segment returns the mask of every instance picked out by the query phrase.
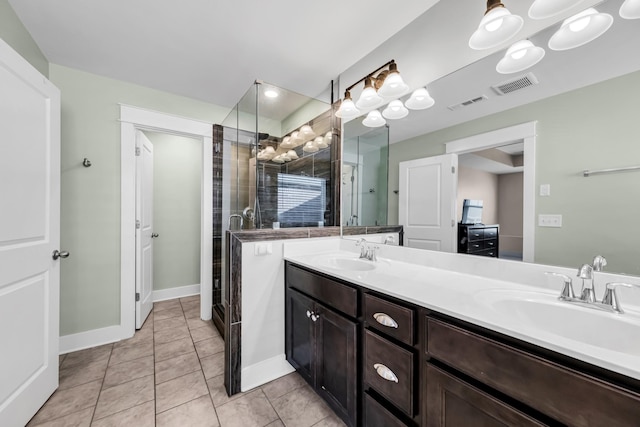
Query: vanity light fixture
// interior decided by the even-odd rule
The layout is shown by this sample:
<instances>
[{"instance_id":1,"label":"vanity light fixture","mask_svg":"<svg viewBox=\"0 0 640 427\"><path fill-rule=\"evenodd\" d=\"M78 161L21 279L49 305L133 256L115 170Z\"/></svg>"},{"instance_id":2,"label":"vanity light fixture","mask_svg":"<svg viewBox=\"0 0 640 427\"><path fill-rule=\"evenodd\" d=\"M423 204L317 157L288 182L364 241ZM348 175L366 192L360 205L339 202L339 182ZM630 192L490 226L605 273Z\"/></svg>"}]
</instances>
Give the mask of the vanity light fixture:
<instances>
[{"instance_id":1,"label":"vanity light fixture","mask_svg":"<svg viewBox=\"0 0 640 427\"><path fill-rule=\"evenodd\" d=\"M287 152L287 156L292 160L297 160L299 157L295 150L290 150Z\"/></svg>"},{"instance_id":2,"label":"vanity light fixture","mask_svg":"<svg viewBox=\"0 0 640 427\"><path fill-rule=\"evenodd\" d=\"M373 86L373 77L369 76L365 79L365 86L356 104L357 109L367 109L376 108L380 106L384 103L384 98L378 94L378 92Z\"/></svg>"},{"instance_id":3,"label":"vanity light fixture","mask_svg":"<svg viewBox=\"0 0 640 427\"><path fill-rule=\"evenodd\" d=\"M531 6L528 12L529 17L533 19L546 19L566 11L583 2L585 0L535 0Z\"/></svg>"},{"instance_id":4,"label":"vanity light fixture","mask_svg":"<svg viewBox=\"0 0 640 427\"><path fill-rule=\"evenodd\" d=\"M613 22L613 17L605 13L600 13L594 8L589 8L565 20L559 30L553 34L549 41L548 45L550 49L558 51L566 50L582 46L594 40L606 32L611 26Z\"/></svg>"},{"instance_id":5,"label":"vanity light fixture","mask_svg":"<svg viewBox=\"0 0 640 427\"><path fill-rule=\"evenodd\" d=\"M396 98L405 94L410 88L406 85L397 68L397 64L393 61L389 65L389 69L387 72L383 71L378 78L378 80L383 79L382 85L378 88L378 94L383 97L390 98Z\"/></svg>"},{"instance_id":6,"label":"vanity light fixture","mask_svg":"<svg viewBox=\"0 0 640 427\"><path fill-rule=\"evenodd\" d=\"M362 122L362 124L367 127L374 128L384 126L386 122L379 110L373 110L368 113L366 118Z\"/></svg>"},{"instance_id":7,"label":"vanity light fixture","mask_svg":"<svg viewBox=\"0 0 640 427\"><path fill-rule=\"evenodd\" d=\"M304 142L302 137L299 132L300 131L293 131L290 136L290 140L293 146L296 146Z\"/></svg>"},{"instance_id":8,"label":"vanity light fixture","mask_svg":"<svg viewBox=\"0 0 640 427\"><path fill-rule=\"evenodd\" d=\"M332 131L328 131L324 136L325 143L328 145L331 145L332 141Z\"/></svg>"},{"instance_id":9,"label":"vanity light fixture","mask_svg":"<svg viewBox=\"0 0 640 427\"><path fill-rule=\"evenodd\" d=\"M395 120L400 119L406 117L409 113L408 109L406 108L400 100L395 100L390 102L387 107L383 110L382 115L385 119Z\"/></svg>"},{"instance_id":10,"label":"vanity light fixture","mask_svg":"<svg viewBox=\"0 0 640 427\"><path fill-rule=\"evenodd\" d=\"M625 0L621 7L619 12L621 17L625 19L640 19L640 0Z\"/></svg>"},{"instance_id":11,"label":"vanity light fixture","mask_svg":"<svg viewBox=\"0 0 640 427\"><path fill-rule=\"evenodd\" d=\"M303 141L307 141L313 139L316 135L311 126L307 125L303 125L300 129L298 134L302 137Z\"/></svg>"},{"instance_id":12,"label":"vanity light fixture","mask_svg":"<svg viewBox=\"0 0 640 427\"><path fill-rule=\"evenodd\" d=\"M360 110L356 106L352 99L348 88L345 93L344 99L341 103L339 108L336 112L335 115L339 118L343 119L348 120L352 119L360 115Z\"/></svg>"},{"instance_id":13,"label":"vanity light fixture","mask_svg":"<svg viewBox=\"0 0 640 427\"><path fill-rule=\"evenodd\" d=\"M285 136L280 144L280 147L288 149L289 148L293 148L293 143L291 142L291 138L290 136Z\"/></svg>"},{"instance_id":14,"label":"vanity light fixture","mask_svg":"<svg viewBox=\"0 0 640 427\"><path fill-rule=\"evenodd\" d=\"M319 148L319 149L323 149L328 147L328 145L325 141L324 137L323 136L319 136L315 138L313 142L314 142L315 146Z\"/></svg>"},{"instance_id":15,"label":"vanity light fixture","mask_svg":"<svg viewBox=\"0 0 640 427\"><path fill-rule=\"evenodd\" d=\"M312 142L314 141L308 141L303 147L303 151L309 153L314 153L319 151L318 147Z\"/></svg>"},{"instance_id":16,"label":"vanity light fixture","mask_svg":"<svg viewBox=\"0 0 640 427\"><path fill-rule=\"evenodd\" d=\"M431 97L427 89L422 87L415 90L410 97L404 104L406 108L413 110L421 110L429 108L435 104L435 100Z\"/></svg>"},{"instance_id":17,"label":"vanity light fixture","mask_svg":"<svg viewBox=\"0 0 640 427\"><path fill-rule=\"evenodd\" d=\"M542 60L546 53L544 49L536 46L529 40L522 40L515 43L507 49L504 57L499 62L496 67L496 71L502 74L507 74L519 72L529 68L533 66Z\"/></svg>"},{"instance_id":18,"label":"vanity light fixture","mask_svg":"<svg viewBox=\"0 0 640 427\"><path fill-rule=\"evenodd\" d=\"M484 16L481 20L477 30L474 32L469 40L469 45L472 49L479 50L492 48L510 40L520 31L525 21L519 16L511 14L500 0L487 0L487 9Z\"/></svg>"}]
</instances>

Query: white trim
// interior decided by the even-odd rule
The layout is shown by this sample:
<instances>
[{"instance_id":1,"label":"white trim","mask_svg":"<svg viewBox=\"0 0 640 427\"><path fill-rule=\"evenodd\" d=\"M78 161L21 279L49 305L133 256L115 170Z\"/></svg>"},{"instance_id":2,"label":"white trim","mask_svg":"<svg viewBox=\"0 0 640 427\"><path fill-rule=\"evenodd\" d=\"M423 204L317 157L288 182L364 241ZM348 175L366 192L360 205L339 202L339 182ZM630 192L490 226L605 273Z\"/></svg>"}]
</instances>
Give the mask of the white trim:
<instances>
[{"instance_id":1,"label":"white trim","mask_svg":"<svg viewBox=\"0 0 640 427\"><path fill-rule=\"evenodd\" d=\"M281 354L247 367L241 370L241 391L244 392L265 384L295 371L295 370L286 360L285 354Z\"/></svg>"},{"instance_id":2,"label":"white trim","mask_svg":"<svg viewBox=\"0 0 640 427\"><path fill-rule=\"evenodd\" d=\"M463 154L500 146L514 142L524 141L524 156L525 160L523 178L523 262L534 262L535 254L535 182L536 160L536 129L537 121L533 121L464 138L446 143L446 153L457 154Z\"/></svg>"},{"instance_id":3,"label":"white trim","mask_svg":"<svg viewBox=\"0 0 640 427\"><path fill-rule=\"evenodd\" d=\"M206 320L211 319L212 285L212 274L211 263L213 251L213 223L212 199L213 187L211 161L212 157L213 124L173 115L120 104L121 138L121 300L120 339L131 338L135 332L135 177L135 130L150 130L192 137L202 141L203 153L202 159L201 212L201 273L200 277L201 289L201 319Z\"/></svg>"},{"instance_id":4,"label":"white trim","mask_svg":"<svg viewBox=\"0 0 640 427\"><path fill-rule=\"evenodd\" d=\"M118 325L86 331L79 333L61 336L59 342L59 354L64 354L88 348L94 347L119 341L121 340L121 327Z\"/></svg>"},{"instance_id":5,"label":"white trim","mask_svg":"<svg viewBox=\"0 0 640 427\"><path fill-rule=\"evenodd\" d=\"M165 289L152 291L152 301L155 302L180 298L196 295L200 294L200 284L196 284L192 285L189 285Z\"/></svg>"}]
</instances>

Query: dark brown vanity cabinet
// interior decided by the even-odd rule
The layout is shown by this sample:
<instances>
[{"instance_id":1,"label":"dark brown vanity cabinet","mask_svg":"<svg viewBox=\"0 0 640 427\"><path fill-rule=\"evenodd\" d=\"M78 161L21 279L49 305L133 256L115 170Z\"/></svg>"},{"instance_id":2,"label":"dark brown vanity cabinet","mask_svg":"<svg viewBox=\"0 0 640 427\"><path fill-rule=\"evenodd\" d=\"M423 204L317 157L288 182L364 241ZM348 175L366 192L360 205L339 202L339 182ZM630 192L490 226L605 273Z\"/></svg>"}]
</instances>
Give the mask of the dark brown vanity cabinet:
<instances>
[{"instance_id":1,"label":"dark brown vanity cabinet","mask_svg":"<svg viewBox=\"0 0 640 427\"><path fill-rule=\"evenodd\" d=\"M300 374L348 425L358 426L358 386L357 352L359 335L359 327L357 321L349 316L357 314L358 300L358 291L352 287L288 264L286 270L286 356L289 363L297 369ZM350 307L345 307L344 303L351 303ZM346 312L342 311L337 306L343 307Z\"/></svg>"}]
</instances>

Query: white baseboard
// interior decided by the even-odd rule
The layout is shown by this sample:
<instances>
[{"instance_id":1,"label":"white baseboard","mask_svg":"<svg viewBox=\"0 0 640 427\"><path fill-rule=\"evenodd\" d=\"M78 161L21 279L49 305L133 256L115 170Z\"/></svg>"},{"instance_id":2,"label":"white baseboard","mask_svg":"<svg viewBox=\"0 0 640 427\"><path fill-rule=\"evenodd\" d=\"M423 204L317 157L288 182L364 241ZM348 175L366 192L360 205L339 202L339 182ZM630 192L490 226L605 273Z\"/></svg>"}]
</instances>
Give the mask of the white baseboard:
<instances>
[{"instance_id":1,"label":"white baseboard","mask_svg":"<svg viewBox=\"0 0 640 427\"><path fill-rule=\"evenodd\" d=\"M196 295L200 294L200 284L196 284L192 285L189 285L166 289L160 290L156 290L152 291L152 298L153 302L155 302Z\"/></svg>"},{"instance_id":2,"label":"white baseboard","mask_svg":"<svg viewBox=\"0 0 640 427\"><path fill-rule=\"evenodd\" d=\"M241 370L241 391L244 392L265 384L271 381L293 372L296 370L286 361L285 353L271 358L247 367Z\"/></svg>"},{"instance_id":3,"label":"white baseboard","mask_svg":"<svg viewBox=\"0 0 640 427\"><path fill-rule=\"evenodd\" d=\"M122 335L123 331L120 325L116 325L92 330L79 333L62 336L59 339L59 353L64 354L92 347L94 347L119 341L124 338Z\"/></svg>"}]
</instances>

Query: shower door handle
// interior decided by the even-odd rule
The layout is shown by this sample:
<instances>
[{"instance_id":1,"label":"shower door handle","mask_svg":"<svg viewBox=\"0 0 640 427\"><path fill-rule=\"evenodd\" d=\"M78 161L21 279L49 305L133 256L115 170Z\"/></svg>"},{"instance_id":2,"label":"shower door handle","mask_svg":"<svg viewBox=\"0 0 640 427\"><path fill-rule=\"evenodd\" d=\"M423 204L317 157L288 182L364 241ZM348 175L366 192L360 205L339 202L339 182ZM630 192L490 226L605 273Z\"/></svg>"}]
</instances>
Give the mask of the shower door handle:
<instances>
[{"instance_id":1,"label":"shower door handle","mask_svg":"<svg viewBox=\"0 0 640 427\"><path fill-rule=\"evenodd\" d=\"M159 237L159 234L155 233L152 233L151 236L151 238L155 238Z\"/></svg>"}]
</instances>

